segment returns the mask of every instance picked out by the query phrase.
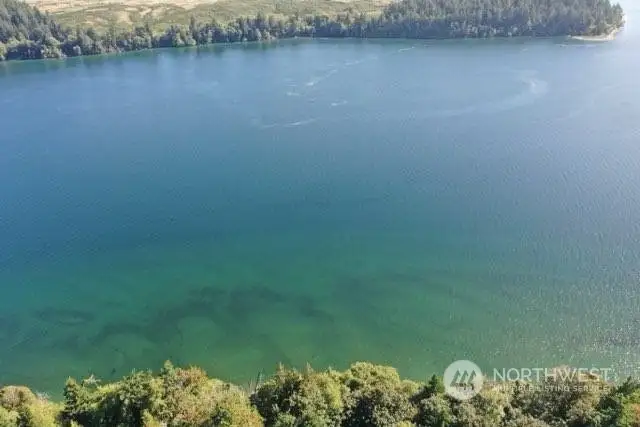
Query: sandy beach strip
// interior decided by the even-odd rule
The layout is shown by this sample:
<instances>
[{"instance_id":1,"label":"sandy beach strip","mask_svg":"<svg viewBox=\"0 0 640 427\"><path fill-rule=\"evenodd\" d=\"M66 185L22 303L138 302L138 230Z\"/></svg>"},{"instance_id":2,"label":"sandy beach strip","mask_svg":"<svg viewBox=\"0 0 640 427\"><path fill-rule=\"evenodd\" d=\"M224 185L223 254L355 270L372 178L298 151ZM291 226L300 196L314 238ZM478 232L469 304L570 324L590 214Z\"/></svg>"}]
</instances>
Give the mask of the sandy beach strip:
<instances>
[{"instance_id":1,"label":"sandy beach strip","mask_svg":"<svg viewBox=\"0 0 640 427\"><path fill-rule=\"evenodd\" d=\"M568 36L572 40L584 41L589 42L598 42L613 41L626 25L627 21L627 16L626 13L623 17L622 26L610 32L611 33L595 36Z\"/></svg>"}]
</instances>

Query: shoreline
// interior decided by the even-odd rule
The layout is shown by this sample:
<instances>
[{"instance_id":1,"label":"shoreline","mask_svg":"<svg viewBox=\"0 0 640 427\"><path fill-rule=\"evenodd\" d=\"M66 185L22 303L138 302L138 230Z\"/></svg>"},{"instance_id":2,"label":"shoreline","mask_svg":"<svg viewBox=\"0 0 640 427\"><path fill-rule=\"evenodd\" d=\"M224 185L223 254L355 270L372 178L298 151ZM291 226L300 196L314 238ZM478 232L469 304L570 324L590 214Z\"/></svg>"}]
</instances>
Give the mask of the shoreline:
<instances>
[{"instance_id":1,"label":"shoreline","mask_svg":"<svg viewBox=\"0 0 640 427\"><path fill-rule=\"evenodd\" d=\"M561 18L557 18L554 12L540 7L538 21L535 26L521 16L514 20L506 20L500 15L484 21L473 17L467 12L459 14L446 7L448 0L429 12L416 9L412 3L403 0L396 5L387 5L374 15L366 16L352 8L348 12L329 15L325 11L299 13L298 11L267 16L264 12L258 11L255 16L244 17L242 10L231 12L226 20L219 21L206 14L192 15L187 26L185 16L165 22L143 19L149 11L134 18L130 16L118 18L118 22L126 20L126 26L112 22L107 28L97 15L75 17L73 22L56 22L52 15L50 19L28 4L18 0L13 16L5 14L0 19L5 35L0 36L0 60L54 59L143 50L165 47L183 47L233 42L258 41L296 37L367 38L397 38L423 40L512 38L517 37L562 37L582 41L612 41L625 23L624 12L618 4L601 13L589 5L574 3ZM45 38L38 36L48 25L51 36ZM19 23L26 19L15 17L33 16L26 26ZM589 26L585 26L585 18L580 19L581 14L590 17ZM604 33L608 34L585 35L581 33ZM560 19L561 26L556 25L555 19ZM74 36L72 26L78 27Z\"/></svg>"},{"instance_id":2,"label":"shoreline","mask_svg":"<svg viewBox=\"0 0 640 427\"><path fill-rule=\"evenodd\" d=\"M550 39L563 36L541 36L537 37L528 35L483 37L460 38L456 37L440 38L421 38L399 37L374 37L376 36L358 38L356 37L317 37L303 35L305 36L296 36L247 41L234 41L214 42L189 46L162 46L128 50L120 50L94 54L85 54L74 56L70 56L35 58L20 58L4 59L0 58L0 64L39 61L64 61L76 58L93 58L108 57L131 54L137 54L145 52L152 52L162 50L189 49L195 49L211 47L228 47L241 45L268 44L282 42L308 40L324 40L328 41L343 40L360 40L364 41L381 40L426 41L449 41L472 40L500 40L529 39L533 40L538 39ZM578 36L564 35L567 39L576 41L587 42L602 42L615 40L617 35L625 27L621 27L607 34L595 36Z\"/></svg>"},{"instance_id":3,"label":"shoreline","mask_svg":"<svg viewBox=\"0 0 640 427\"><path fill-rule=\"evenodd\" d=\"M622 25L606 34L593 36L569 36L569 39L572 40L590 42L604 42L611 41L615 40L617 36L624 28L626 24L627 20L627 16L625 13L623 16Z\"/></svg>"},{"instance_id":4,"label":"shoreline","mask_svg":"<svg viewBox=\"0 0 640 427\"><path fill-rule=\"evenodd\" d=\"M616 39L617 35L621 30L621 28L613 31L607 34L594 36L568 36L570 40L589 42L605 42L612 41Z\"/></svg>"}]
</instances>

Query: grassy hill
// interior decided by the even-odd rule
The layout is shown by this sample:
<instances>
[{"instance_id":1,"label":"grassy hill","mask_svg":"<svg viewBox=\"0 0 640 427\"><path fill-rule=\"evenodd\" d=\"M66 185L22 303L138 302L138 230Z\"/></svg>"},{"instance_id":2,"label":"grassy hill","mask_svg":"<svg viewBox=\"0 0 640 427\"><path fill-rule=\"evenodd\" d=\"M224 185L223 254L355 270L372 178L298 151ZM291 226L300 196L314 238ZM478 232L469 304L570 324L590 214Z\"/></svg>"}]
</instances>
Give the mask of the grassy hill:
<instances>
[{"instance_id":1,"label":"grassy hill","mask_svg":"<svg viewBox=\"0 0 640 427\"><path fill-rule=\"evenodd\" d=\"M259 12L280 17L291 16L295 14L304 15L321 14L332 16L350 10L357 12L376 13L392 0L212 0L176 0L169 3L164 0L60 0L29 0L28 3L36 6L41 10L49 12L63 25L74 27L79 26L90 26L100 30L114 25L119 28L128 29L135 24L150 24L152 28L161 31L173 24L187 25L193 15L198 22L209 22L213 19L223 22L243 16L255 16Z\"/></svg>"}]
</instances>

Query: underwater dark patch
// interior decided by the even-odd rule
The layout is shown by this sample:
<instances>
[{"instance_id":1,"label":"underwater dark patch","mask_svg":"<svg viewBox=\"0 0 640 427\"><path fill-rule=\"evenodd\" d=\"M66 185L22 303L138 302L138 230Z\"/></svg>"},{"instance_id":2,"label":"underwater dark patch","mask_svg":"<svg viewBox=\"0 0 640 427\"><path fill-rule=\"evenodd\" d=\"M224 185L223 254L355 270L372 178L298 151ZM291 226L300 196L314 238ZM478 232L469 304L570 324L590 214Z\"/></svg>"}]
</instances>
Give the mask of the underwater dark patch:
<instances>
[{"instance_id":1,"label":"underwater dark patch","mask_svg":"<svg viewBox=\"0 0 640 427\"><path fill-rule=\"evenodd\" d=\"M91 337L89 341L91 345L96 346L100 345L110 337L116 335L126 335L128 334L146 336L144 327L140 325L127 322L117 322L113 323L109 323L102 327L98 333L92 337Z\"/></svg>"},{"instance_id":2,"label":"underwater dark patch","mask_svg":"<svg viewBox=\"0 0 640 427\"><path fill-rule=\"evenodd\" d=\"M196 301L212 303L220 302L221 300L225 300L227 297L227 292L218 288L208 287L203 287L190 291L188 295L188 299L192 301Z\"/></svg>"},{"instance_id":3,"label":"underwater dark patch","mask_svg":"<svg viewBox=\"0 0 640 427\"><path fill-rule=\"evenodd\" d=\"M268 288L259 286L255 286L248 288L240 288L234 289L230 292L226 307L229 313L234 316L248 316L269 309L278 304L286 304L287 298L285 294L276 292Z\"/></svg>"},{"instance_id":4,"label":"underwater dark patch","mask_svg":"<svg viewBox=\"0 0 640 427\"><path fill-rule=\"evenodd\" d=\"M77 326L92 322L96 317L90 312L73 309L47 307L49 308L42 309L35 312L35 317L42 321L61 326Z\"/></svg>"},{"instance_id":5,"label":"underwater dark patch","mask_svg":"<svg viewBox=\"0 0 640 427\"><path fill-rule=\"evenodd\" d=\"M319 308L318 304L312 298L304 296L305 297L298 297L295 302L295 306L299 314L305 318L312 319L328 323L334 323L334 317L323 309Z\"/></svg>"}]
</instances>

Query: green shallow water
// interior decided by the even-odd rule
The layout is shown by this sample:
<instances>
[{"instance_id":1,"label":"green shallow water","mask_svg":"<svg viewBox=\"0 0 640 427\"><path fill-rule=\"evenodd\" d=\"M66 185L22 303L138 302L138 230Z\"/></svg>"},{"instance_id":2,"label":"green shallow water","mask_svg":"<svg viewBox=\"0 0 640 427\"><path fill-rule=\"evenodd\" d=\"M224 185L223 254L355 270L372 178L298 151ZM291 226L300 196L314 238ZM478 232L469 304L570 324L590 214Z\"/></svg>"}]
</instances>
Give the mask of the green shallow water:
<instances>
[{"instance_id":1,"label":"green shallow water","mask_svg":"<svg viewBox=\"0 0 640 427\"><path fill-rule=\"evenodd\" d=\"M135 368L159 368L165 359L204 366L212 375L242 383L278 364L344 367L362 359L396 365L404 375L419 379L441 371L453 360L468 358L485 367L615 366L620 372L637 366L640 318L638 289L640 197L640 88L636 83L638 35L631 26L616 42L604 44L572 43L561 39L464 42L316 40L190 50L168 50L113 57L0 65L0 115L3 119L0 170L0 383L22 383L57 394L67 375L117 378Z\"/></svg>"}]
</instances>

